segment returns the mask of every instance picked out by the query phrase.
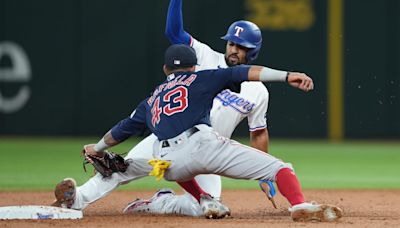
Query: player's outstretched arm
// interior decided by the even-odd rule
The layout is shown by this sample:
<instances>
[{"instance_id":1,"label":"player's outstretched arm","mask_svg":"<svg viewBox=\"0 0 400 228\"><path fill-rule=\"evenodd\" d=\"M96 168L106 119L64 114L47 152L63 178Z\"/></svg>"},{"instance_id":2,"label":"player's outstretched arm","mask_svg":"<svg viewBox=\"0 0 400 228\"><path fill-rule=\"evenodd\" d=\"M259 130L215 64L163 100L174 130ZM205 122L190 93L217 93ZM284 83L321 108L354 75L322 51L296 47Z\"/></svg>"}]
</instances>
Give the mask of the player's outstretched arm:
<instances>
[{"instance_id":1,"label":"player's outstretched arm","mask_svg":"<svg viewBox=\"0 0 400 228\"><path fill-rule=\"evenodd\" d=\"M251 66L248 73L248 80L251 81L275 82L286 82L292 86L306 92L313 90L314 86L313 81L310 77L303 73L282 71L260 66Z\"/></svg>"},{"instance_id":2,"label":"player's outstretched arm","mask_svg":"<svg viewBox=\"0 0 400 228\"><path fill-rule=\"evenodd\" d=\"M182 0L171 0L170 3L168 10L166 24L165 34L166 36L172 44L183 44L190 45L191 43L191 36L184 30L183 26L182 5Z\"/></svg>"},{"instance_id":3,"label":"player's outstretched arm","mask_svg":"<svg viewBox=\"0 0 400 228\"><path fill-rule=\"evenodd\" d=\"M85 152L99 157L103 157L104 155L103 151L124 141L133 135L139 136L143 134L147 129L145 112L146 110L145 106L147 99L144 99L139 105L132 113L130 116L122 120L118 123L110 130L109 130L97 144L91 144L84 146Z\"/></svg>"}]
</instances>

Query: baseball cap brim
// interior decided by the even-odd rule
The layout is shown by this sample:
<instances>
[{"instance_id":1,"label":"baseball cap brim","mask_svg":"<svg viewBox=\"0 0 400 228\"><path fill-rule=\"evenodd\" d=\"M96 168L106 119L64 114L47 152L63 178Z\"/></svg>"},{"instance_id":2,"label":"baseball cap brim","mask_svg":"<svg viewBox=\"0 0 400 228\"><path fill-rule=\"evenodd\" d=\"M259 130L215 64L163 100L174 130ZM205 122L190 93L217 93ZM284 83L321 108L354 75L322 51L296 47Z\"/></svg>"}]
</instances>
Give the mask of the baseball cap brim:
<instances>
[{"instance_id":1,"label":"baseball cap brim","mask_svg":"<svg viewBox=\"0 0 400 228\"><path fill-rule=\"evenodd\" d=\"M240 45L247 48L256 48L256 45L253 44L244 40L239 37L227 34L228 35L226 35L222 37L221 38L221 39L232 42L236 44Z\"/></svg>"}]
</instances>

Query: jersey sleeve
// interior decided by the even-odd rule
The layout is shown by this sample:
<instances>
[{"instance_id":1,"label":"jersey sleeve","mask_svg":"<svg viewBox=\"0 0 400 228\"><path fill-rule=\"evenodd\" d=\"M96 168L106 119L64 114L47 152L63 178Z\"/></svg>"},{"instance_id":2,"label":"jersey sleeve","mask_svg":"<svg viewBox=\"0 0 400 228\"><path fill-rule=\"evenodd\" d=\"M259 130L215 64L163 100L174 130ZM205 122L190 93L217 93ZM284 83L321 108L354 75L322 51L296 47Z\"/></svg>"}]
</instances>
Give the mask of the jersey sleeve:
<instances>
[{"instance_id":1,"label":"jersey sleeve","mask_svg":"<svg viewBox=\"0 0 400 228\"><path fill-rule=\"evenodd\" d=\"M248 72L250 68L250 66L242 65L241 66L231 67L228 68L215 70L216 78L220 80L225 82L225 86L224 87L228 86L233 83L234 84L239 84L245 81L248 81Z\"/></svg>"},{"instance_id":2,"label":"jersey sleeve","mask_svg":"<svg viewBox=\"0 0 400 228\"><path fill-rule=\"evenodd\" d=\"M172 44L182 44L191 45L191 41L192 39L190 35L184 30L183 26L182 5L182 0L171 0L170 3L168 10L166 24L165 34L166 36Z\"/></svg>"},{"instance_id":3,"label":"jersey sleeve","mask_svg":"<svg viewBox=\"0 0 400 228\"><path fill-rule=\"evenodd\" d=\"M236 67L232 67L223 69L211 70L201 71L197 73L202 76L199 78L203 78L203 83L207 85L207 89L210 94L214 96L220 92L224 89L235 88L239 86L243 82L248 80L248 74L249 66L240 66Z\"/></svg>"},{"instance_id":4,"label":"jersey sleeve","mask_svg":"<svg viewBox=\"0 0 400 228\"><path fill-rule=\"evenodd\" d=\"M249 131L254 131L267 128L267 119L266 114L267 114L269 99L269 93L267 89L263 84L259 83L259 85L257 89L253 88L250 88L254 91L250 91L255 94L253 95L257 98L256 99L255 103L257 104L254 108L249 114L247 118L248 120ZM256 82L251 82L254 83Z\"/></svg>"},{"instance_id":5,"label":"jersey sleeve","mask_svg":"<svg viewBox=\"0 0 400 228\"><path fill-rule=\"evenodd\" d=\"M122 120L114 126L111 130L111 134L114 139L119 142L123 141L131 136L139 136L143 135L146 131L147 130L146 119L146 99L139 104L139 105L132 113L130 116Z\"/></svg>"},{"instance_id":6,"label":"jersey sleeve","mask_svg":"<svg viewBox=\"0 0 400 228\"><path fill-rule=\"evenodd\" d=\"M203 43L192 37L191 43L191 47L195 50L197 59L201 69L203 69L207 68L206 66L213 66L213 67L208 69L215 69L218 67L219 55L221 54L215 51L209 46ZM202 65L207 65L205 66L204 66Z\"/></svg>"}]
</instances>

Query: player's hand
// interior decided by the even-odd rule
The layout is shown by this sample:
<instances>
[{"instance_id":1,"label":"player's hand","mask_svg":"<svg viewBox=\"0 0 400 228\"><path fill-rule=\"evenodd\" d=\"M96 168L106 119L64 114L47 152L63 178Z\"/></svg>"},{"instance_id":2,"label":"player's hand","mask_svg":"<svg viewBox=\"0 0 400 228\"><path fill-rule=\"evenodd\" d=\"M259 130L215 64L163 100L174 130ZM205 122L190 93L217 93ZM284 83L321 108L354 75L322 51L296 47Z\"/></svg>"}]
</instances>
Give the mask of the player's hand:
<instances>
[{"instance_id":1,"label":"player's hand","mask_svg":"<svg viewBox=\"0 0 400 228\"><path fill-rule=\"evenodd\" d=\"M83 149L86 154L88 154L101 157L105 154L101 151L97 152L94 148L94 146L97 144L87 144L86 146L85 144Z\"/></svg>"},{"instance_id":2,"label":"player's hand","mask_svg":"<svg viewBox=\"0 0 400 228\"><path fill-rule=\"evenodd\" d=\"M290 72L288 76L287 82L292 86L296 88L298 88L306 92L313 90L314 86L313 81L310 77L303 73L291 72Z\"/></svg>"}]
</instances>

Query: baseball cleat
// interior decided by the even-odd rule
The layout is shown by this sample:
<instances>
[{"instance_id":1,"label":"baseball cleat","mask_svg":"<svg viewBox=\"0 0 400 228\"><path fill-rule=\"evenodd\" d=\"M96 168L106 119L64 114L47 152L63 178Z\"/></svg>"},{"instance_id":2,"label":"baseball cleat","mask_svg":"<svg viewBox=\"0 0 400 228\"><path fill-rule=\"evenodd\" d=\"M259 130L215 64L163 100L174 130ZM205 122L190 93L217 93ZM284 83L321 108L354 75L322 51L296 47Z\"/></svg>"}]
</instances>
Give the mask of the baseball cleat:
<instances>
[{"instance_id":1,"label":"baseball cleat","mask_svg":"<svg viewBox=\"0 0 400 228\"><path fill-rule=\"evenodd\" d=\"M224 218L230 216L231 213L228 207L227 207L217 200L213 199L210 195L207 195L201 194L200 202L200 206L203 212L204 216L208 219L217 219Z\"/></svg>"},{"instance_id":2,"label":"baseball cleat","mask_svg":"<svg viewBox=\"0 0 400 228\"><path fill-rule=\"evenodd\" d=\"M65 178L64 180L57 184L54 192L56 199L51 205L52 206L66 208L71 208L75 200L76 190L76 181L72 178Z\"/></svg>"},{"instance_id":3,"label":"baseball cleat","mask_svg":"<svg viewBox=\"0 0 400 228\"><path fill-rule=\"evenodd\" d=\"M343 210L338 207L332 205L320 204L306 203L302 203L289 208L293 221L298 222L314 221L325 222L329 222L336 221L342 217L343 215Z\"/></svg>"},{"instance_id":4,"label":"baseball cleat","mask_svg":"<svg viewBox=\"0 0 400 228\"><path fill-rule=\"evenodd\" d=\"M156 199L164 195L169 194L175 195L174 191L168 188L164 188L159 190L149 199L137 199L128 204L123 210L123 213L127 214L136 213L157 213L152 210L151 203Z\"/></svg>"},{"instance_id":5,"label":"baseball cleat","mask_svg":"<svg viewBox=\"0 0 400 228\"><path fill-rule=\"evenodd\" d=\"M219 201L221 204L224 210L225 215L224 216L224 217L228 217L231 216L231 213L229 208L225 205L220 202L222 201Z\"/></svg>"},{"instance_id":6,"label":"baseball cleat","mask_svg":"<svg viewBox=\"0 0 400 228\"><path fill-rule=\"evenodd\" d=\"M275 201L273 197L277 194L276 193L275 187L272 181L268 180L259 180L259 185L262 191L265 193L267 197L271 202L274 208L277 209L277 206Z\"/></svg>"},{"instance_id":7,"label":"baseball cleat","mask_svg":"<svg viewBox=\"0 0 400 228\"><path fill-rule=\"evenodd\" d=\"M136 199L130 203L123 209L123 213L125 214L140 213L150 212L150 208L149 204L152 202L150 200L138 199Z\"/></svg>"}]
</instances>

